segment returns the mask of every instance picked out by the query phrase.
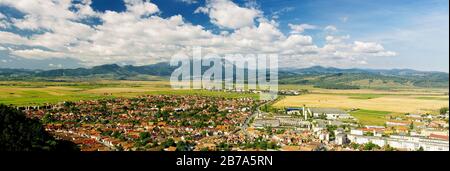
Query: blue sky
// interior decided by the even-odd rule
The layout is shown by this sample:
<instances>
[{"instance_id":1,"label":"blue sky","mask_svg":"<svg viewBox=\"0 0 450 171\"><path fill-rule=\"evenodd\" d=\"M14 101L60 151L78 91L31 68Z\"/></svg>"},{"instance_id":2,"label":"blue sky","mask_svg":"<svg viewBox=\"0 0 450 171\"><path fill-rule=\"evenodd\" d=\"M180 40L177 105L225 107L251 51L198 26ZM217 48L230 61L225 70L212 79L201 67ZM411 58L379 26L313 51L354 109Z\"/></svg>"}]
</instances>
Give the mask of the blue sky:
<instances>
[{"instance_id":1,"label":"blue sky","mask_svg":"<svg viewBox=\"0 0 450 171\"><path fill-rule=\"evenodd\" d=\"M46 3L35 4L29 1L13 0L1 0L0 5L0 52L0 68L14 68L18 67L47 69L97 65L110 63L142 65L169 60L170 56L179 51L188 53L192 46L204 46L205 52L228 53L280 53L280 65L287 67L304 67L319 65L346 68L408 68L420 70L449 71L449 0L335 0L331 1L317 0L155 0L148 1L134 0L79 0L56 3L49 0L39 0Z\"/></svg>"}]
</instances>

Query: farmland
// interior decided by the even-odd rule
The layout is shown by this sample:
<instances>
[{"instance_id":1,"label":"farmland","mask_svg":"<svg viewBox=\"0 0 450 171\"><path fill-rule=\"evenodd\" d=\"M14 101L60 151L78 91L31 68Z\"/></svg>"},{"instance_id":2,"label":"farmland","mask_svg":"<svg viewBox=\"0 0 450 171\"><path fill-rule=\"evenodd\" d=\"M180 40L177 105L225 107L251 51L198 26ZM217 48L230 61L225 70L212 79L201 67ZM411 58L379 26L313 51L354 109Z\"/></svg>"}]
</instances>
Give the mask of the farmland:
<instances>
[{"instance_id":1,"label":"farmland","mask_svg":"<svg viewBox=\"0 0 450 171\"><path fill-rule=\"evenodd\" d=\"M0 82L0 103L20 106L31 105L37 105L47 103L55 103L65 101L74 101L95 99L121 97L133 97L141 95L155 95L159 94L166 95L192 95L215 96L227 97L231 98L248 97L256 98L257 94L242 94L223 92L214 92L203 90L173 90L168 81L99 81L97 82L65 82L61 83L53 82Z\"/></svg>"},{"instance_id":2,"label":"farmland","mask_svg":"<svg viewBox=\"0 0 450 171\"><path fill-rule=\"evenodd\" d=\"M439 109L443 107L448 107L449 101L448 90L444 89L422 89L418 88L410 89L372 90L374 89L344 90L336 90L311 88L309 90L309 94L307 94L296 96L287 96L274 104L273 107L277 108L305 106L312 107L338 108L346 110L353 110L348 113L355 117L361 123L367 125L383 125L388 120L388 116L401 115L408 113L424 113L437 114Z\"/></svg>"},{"instance_id":3,"label":"farmland","mask_svg":"<svg viewBox=\"0 0 450 171\"><path fill-rule=\"evenodd\" d=\"M349 109L357 108L371 110L382 111L386 111L398 113L434 113L440 108L448 105L448 96L441 95L431 96L433 97L428 96L406 95L407 94L399 95L370 95L326 94L305 94L307 95L295 96L289 96L274 104L275 107L282 107L301 106L305 105L313 107L327 107Z\"/></svg>"},{"instance_id":4,"label":"farmland","mask_svg":"<svg viewBox=\"0 0 450 171\"><path fill-rule=\"evenodd\" d=\"M382 111L367 110L361 109L362 110L358 110L350 112L350 114L356 118L361 124L366 125L382 125L385 123L387 115L391 114L390 112Z\"/></svg>"}]
</instances>

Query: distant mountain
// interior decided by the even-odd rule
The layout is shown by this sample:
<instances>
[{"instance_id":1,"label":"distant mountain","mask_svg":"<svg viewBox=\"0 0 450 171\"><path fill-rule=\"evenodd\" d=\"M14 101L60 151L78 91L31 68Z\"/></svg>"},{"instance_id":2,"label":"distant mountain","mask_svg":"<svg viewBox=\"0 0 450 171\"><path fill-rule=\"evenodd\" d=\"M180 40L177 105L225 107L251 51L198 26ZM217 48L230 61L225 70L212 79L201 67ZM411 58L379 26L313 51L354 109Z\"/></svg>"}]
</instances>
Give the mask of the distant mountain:
<instances>
[{"instance_id":1,"label":"distant mountain","mask_svg":"<svg viewBox=\"0 0 450 171\"><path fill-rule=\"evenodd\" d=\"M279 84L298 84L313 85L324 88L339 88L348 89L370 87L410 86L423 87L448 87L449 83L449 74L442 72L435 72L419 71L408 69L393 69L389 70L373 69L343 69L330 67L315 66L307 68L283 68L279 69ZM142 66L131 66L133 65L120 66L116 64L112 64L97 66L90 68L62 69L50 70L3 69L0 69L0 80L16 80L45 79L57 79L62 77L83 78L88 78L96 77L109 79L132 80L147 80L147 76L169 77L177 67L170 66L169 63L164 62L155 64ZM202 67L203 72L209 67Z\"/></svg>"},{"instance_id":2,"label":"distant mountain","mask_svg":"<svg viewBox=\"0 0 450 171\"><path fill-rule=\"evenodd\" d=\"M124 66L120 66L116 64L112 64L97 66L87 69L88 68L66 69L60 69L54 70L42 71L35 73L35 76L44 77L48 77L71 76L81 76L100 75L104 75L109 74L121 76L131 76L141 74L159 76L169 76L176 67L172 67L167 63L158 63L158 64L143 66L134 66L128 65ZM1 69L0 72L1 75Z\"/></svg>"},{"instance_id":3,"label":"distant mountain","mask_svg":"<svg viewBox=\"0 0 450 171\"><path fill-rule=\"evenodd\" d=\"M308 68L296 69L288 68L280 69L280 83L285 84L310 84L324 88L330 88L334 87L338 89L349 89L365 87L381 87L404 86L429 87L449 87L449 74L442 72L419 71L408 69L393 69L389 70L375 69L342 69L330 67L315 66Z\"/></svg>"},{"instance_id":4,"label":"distant mountain","mask_svg":"<svg viewBox=\"0 0 450 171\"><path fill-rule=\"evenodd\" d=\"M388 70L378 69L361 69L357 68L347 69L341 69L332 67L312 66L314 67L295 69L297 68L284 68L279 70L286 73L301 74L299 75L312 74L326 74L347 73L367 73L384 75L399 76L426 76L432 74L448 74L449 73L430 71L420 71L409 69L392 69Z\"/></svg>"}]
</instances>

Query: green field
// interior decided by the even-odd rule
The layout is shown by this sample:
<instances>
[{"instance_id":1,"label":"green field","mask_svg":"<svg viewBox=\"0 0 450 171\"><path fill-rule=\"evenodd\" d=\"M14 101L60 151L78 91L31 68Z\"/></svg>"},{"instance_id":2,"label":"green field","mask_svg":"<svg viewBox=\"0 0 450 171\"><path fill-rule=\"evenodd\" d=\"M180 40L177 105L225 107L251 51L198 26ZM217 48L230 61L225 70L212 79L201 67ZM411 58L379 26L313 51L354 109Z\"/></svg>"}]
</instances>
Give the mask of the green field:
<instances>
[{"instance_id":1,"label":"green field","mask_svg":"<svg viewBox=\"0 0 450 171\"><path fill-rule=\"evenodd\" d=\"M385 96L382 94L353 94L348 98L353 99L372 99L381 97Z\"/></svg>"},{"instance_id":2,"label":"green field","mask_svg":"<svg viewBox=\"0 0 450 171\"><path fill-rule=\"evenodd\" d=\"M432 97L416 97L417 99L430 100L440 100L447 101L450 99L447 97L434 97L430 96Z\"/></svg>"},{"instance_id":3,"label":"green field","mask_svg":"<svg viewBox=\"0 0 450 171\"><path fill-rule=\"evenodd\" d=\"M195 95L221 97L232 98L241 98L243 97L258 98L259 94L244 94L225 92L215 92L203 90L177 90L171 89L169 82L161 81L101 81L96 83L90 82L66 82L62 83L48 82L0 82L0 103L11 105L23 106L30 105L39 105L47 103L56 103L66 101L90 100L95 99L121 97L134 97L142 95Z\"/></svg>"},{"instance_id":4,"label":"green field","mask_svg":"<svg viewBox=\"0 0 450 171\"><path fill-rule=\"evenodd\" d=\"M361 109L359 110L358 110L350 112L348 113L350 114L356 118L361 124L366 125L379 125L381 126L385 124L387 114L388 115L392 113L390 112L383 111L367 110Z\"/></svg>"}]
</instances>

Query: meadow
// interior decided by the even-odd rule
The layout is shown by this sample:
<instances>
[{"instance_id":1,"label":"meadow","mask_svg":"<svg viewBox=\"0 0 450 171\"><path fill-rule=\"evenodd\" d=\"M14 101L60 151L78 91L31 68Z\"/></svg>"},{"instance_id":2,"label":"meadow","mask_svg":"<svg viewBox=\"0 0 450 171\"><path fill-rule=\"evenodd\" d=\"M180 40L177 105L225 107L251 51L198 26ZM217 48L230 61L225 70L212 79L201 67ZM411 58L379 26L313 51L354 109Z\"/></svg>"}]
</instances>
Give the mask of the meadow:
<instances>
[{"instance_id":1,"label":"meadow","mask_svg":"<svg viewBox=\"0 0 450 171\"><path fill-rule=\"evenodd\" d=\"M258 94L242 94L226 92L214 92L203 90L176 90L172 89L168 81L98 81L94 82L15 82L0 82L0 103L19 106L36 105L41 105L47 103L56 103L66 101L70 101L89 100L105 98L126 97L135 97L141 95L195 95L210 96L232 98L239 98L244 97L257 98Z\"/></svg>"},{"instance_id":2,"label":"meadow","mask_svg":"<svg viewBox=\"0 0 450 171\"><path fill-rule=\"evenodd\" d=\"M361 124L366 125L384 125L384 124L387 119L387 116L392 113L391 112L383 111L368 110L360 109L361 110L357 110L349 112L349 114L350 114L356 118Z\"/></svg>"}]
</instances>

